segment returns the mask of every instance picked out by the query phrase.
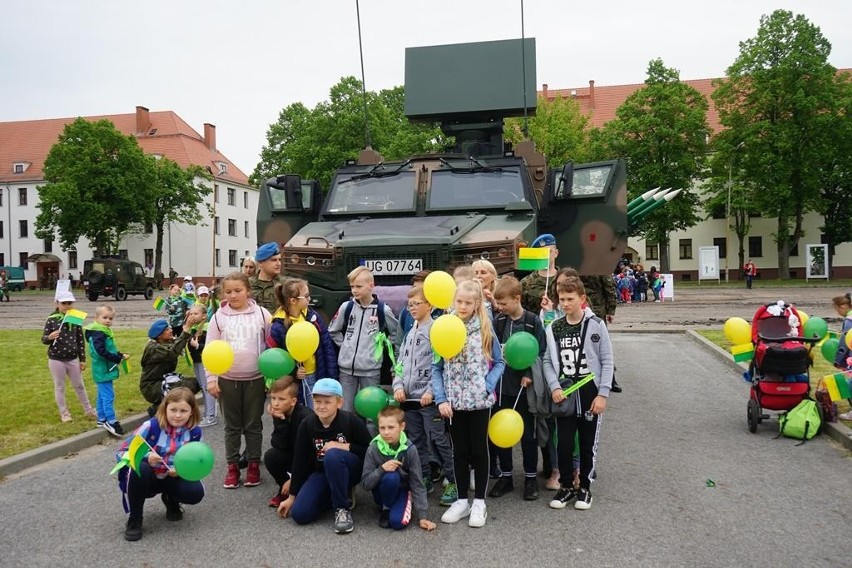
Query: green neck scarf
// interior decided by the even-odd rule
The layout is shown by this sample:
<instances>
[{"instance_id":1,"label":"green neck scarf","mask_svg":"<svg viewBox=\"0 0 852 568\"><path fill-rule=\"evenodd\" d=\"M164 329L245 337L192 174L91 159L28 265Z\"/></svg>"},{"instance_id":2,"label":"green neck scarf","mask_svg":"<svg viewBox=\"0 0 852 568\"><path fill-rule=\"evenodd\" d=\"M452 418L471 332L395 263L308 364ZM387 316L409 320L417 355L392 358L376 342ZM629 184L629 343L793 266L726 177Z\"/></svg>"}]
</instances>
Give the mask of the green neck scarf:
<instances>
[{"instance_id":1,"label":"green neck scarf","mask_svg":"<svg viewBox=\"0 0 852 568\"><path fill-rule=\"evenodd\" d=\"M378 449L381 454L386 456L390 456L396 460L398 455L404 452L408 449L406 432L402 431L400 437L398 448L394 449L378 434L372 441L376 443Z\"/></svg>"},{"instance_id":2,"label":"green neck scarf","mask_svg":"<svg viewBox=\"0 0 852 568\"><path fill-rule=\"evenodd\" d=\"M98 322L94 322L84 327L85 330L95 331L99 331L103 333L110 338L114 339L113 331L111 328L104 325Z\"/></svg>"}]
</instances>

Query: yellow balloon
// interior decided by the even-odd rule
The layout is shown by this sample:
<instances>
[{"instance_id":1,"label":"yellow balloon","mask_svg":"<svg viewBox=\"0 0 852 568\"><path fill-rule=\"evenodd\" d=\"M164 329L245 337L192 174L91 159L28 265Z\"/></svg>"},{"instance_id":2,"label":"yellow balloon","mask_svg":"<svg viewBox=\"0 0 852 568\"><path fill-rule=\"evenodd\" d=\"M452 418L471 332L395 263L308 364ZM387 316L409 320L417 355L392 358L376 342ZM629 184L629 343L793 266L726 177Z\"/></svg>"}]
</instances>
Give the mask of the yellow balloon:
<instances>
[{"instance_id":1,"label":"yellow balloon","mask_svg":"<svg viewBox=\"0 0 852 568\"><path fill-rule=\"evenodd\" d=\"M202 362L205 368L211 373L215 375L221 375L226 373L232 366L234 362L234 353L232 348L228 342L224 340L216 340L207 342L202 352Z\"/></svg>"},{"instance_id":2,"label":"yellow balloon","mask_svg":"<svg viewBox=\"0 0 852 568\"><path fill-rule=\"evenodd\" d=\"M497 446L501 448L510 448L519 442L523 434L524 428L523 420L521 416L517 411L508 408L499 411L493 415L489 422L488 429L488 434L492 442Z\"/></svg>"},{"instance_id":3,"label":"yellow balloon","mask_svg":"<svg viewBox=\"0 0 852 568\"><path fill-rule=\"evenodd\" d=\"M287 350L294 359L299 362L303 362L310 358L316 351L319 345L319 333L314 325L306 321L299 321L291 326L287 331L285 342Z\"/></svg>"},{"instance_id":4,"label":"yellow balloon","mask_svg":"<svg viewBox=\"0 0 852 568\"><path fill-rule=\"evenodd\" d=\"M852 349L852 331L847 331L845 335L845 342L847 346L851 351Z\"/></svg>"},{"instance_id":5,"label":"yellow balloon","mask_svg":"<svg viewBox=\"0 0 852 568\"><path fill-rule=\"evenodd\" d=\"M811 318L808 314L801 310L797 310L800 320L800 324L803 328L807 321Z\"/></svg>"},{"instance_id":6,"label":"yellow balloon","mask_svg":"<svg viewBox=\"0 0 852 568\"><path fill-rule=\"evenodd\" d=\"M725 335L730 342L735 345L738 345L751 342L751 326L747 321L739 317L732 317L727 320L724 325L724 331Z\"/></svg>"},{"instance_id":7,"label":"yellow balloon","mask_svg":"<svg viewBox=\"0 0 852 568\"><path fill-rule=\"evenodd\" d=\"M452 304L455 292L456 286L455 282L451 275L443 271L436 271L430 273L426 278L423 285L423 292L428 302L433 306L442 309L448 309Z\"/></svg>"},{"instance_id":8,"label":"yellow balloon","mask_svg":"<svg viewBox=\"0 0 852 568\"><path fill-rule=\"evenodd\" d=\"M458 316L451 314L444 314L435 320L431 326L430 331L430 340L433 348L437 354L446 359L456 356L463 349L467 334L464 323Z\"/></svg>"}]
</instances>

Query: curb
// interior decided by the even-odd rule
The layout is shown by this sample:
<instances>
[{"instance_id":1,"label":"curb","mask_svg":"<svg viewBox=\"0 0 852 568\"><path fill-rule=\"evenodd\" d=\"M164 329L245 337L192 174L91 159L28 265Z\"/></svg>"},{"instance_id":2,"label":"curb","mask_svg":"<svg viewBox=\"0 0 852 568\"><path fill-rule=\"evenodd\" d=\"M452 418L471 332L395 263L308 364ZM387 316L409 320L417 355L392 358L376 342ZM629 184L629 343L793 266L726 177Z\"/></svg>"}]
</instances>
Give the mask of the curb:
<instances>
[{"instance_id":1,"label":"curb","mask_svg":"<svg viewBox=\"0 0 852 568\"><path fill-rule=\"evenodd\" d=\"M740 372L747 370L745 365L733 361L733 360L728 352L722 349L693 330L687 330L685 335L690 339L719 357L733 368ZM824 423L823 428L823 433L837 442L847 450L852 451L852 430L839 421L833 423L829 422Z\"/></svg>"}]
</instances>

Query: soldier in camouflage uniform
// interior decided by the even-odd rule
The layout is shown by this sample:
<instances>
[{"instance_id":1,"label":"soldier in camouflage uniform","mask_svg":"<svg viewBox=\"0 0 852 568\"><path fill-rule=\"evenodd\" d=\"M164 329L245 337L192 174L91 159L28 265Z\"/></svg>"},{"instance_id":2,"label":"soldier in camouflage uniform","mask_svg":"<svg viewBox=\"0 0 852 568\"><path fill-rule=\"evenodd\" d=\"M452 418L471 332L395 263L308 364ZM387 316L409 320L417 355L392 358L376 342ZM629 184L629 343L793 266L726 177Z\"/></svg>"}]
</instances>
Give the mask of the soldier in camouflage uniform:
<instances>
[{"instance_id":1,"label":"soldier in camouflage uniform","mask_svg":"<svg viewBox=\"0 0 852 568\"><path fill-rule=\"evenodd\" d=\"M543 296L547 293L546 286L550 283L552 284L558 272L555 262L558 252L556 248L556 241L553 235L549 234L543 234L536 238L531 245L532 248L547 247L551 249L549 269L545 270L534 271L521 280L522 292L521 302L524 308L538 315L542 308L541 303Z\"/></svg>"},{"instance_id":2,"label":"soldier in camouflage uniform","mask_svg":"<svg viewBox=\"0 0 852 568\"><path fill-rule=\"evenodd\" d=\"M581 276L581 280L585 288L589 305L593 312L607 324L613 323L617 302L617 296L614 281L611 275L600 275L598 276ZM618 385L614 373L611 392L618 393L622 392L622 388Z\"/></svg>"},{"instance_id":3,"label":"soldier in camouflage uniform","mask_svg":"<svg viewBox=\"0 0 852 568\"><path fill-rule=\"evenodd\" d=\"M259 305L267 309L271 314L277 310L277 301L275 295L275 286L283 282L285 278L280 274L281 264L281 256L277 244L273 242L265 244L258 248L255 257L258 267L257 274L250 278L251 291L252 297Z\"/></svg>"}]
</instances>

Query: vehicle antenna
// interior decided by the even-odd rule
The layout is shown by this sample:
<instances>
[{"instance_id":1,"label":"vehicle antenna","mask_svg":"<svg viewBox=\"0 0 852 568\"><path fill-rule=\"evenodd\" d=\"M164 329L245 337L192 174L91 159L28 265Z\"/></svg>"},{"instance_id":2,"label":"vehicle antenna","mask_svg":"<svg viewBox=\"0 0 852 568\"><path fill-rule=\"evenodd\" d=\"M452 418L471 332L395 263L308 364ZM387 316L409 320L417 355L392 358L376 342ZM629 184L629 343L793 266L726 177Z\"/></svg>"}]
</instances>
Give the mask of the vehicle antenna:
<instances>
[{"instance_id":1,"label":"vehicle antenna","mask_svg":"<svg viewBox=\"0 0 852 568\"><path fill-rule=\"evenodd\" d=\"M524 112L523 123L523 134L526 139L528 136L528 126L527 103L526 82L525 49L524 22L524 1L520 0L521 12L521 31L522 63L522 81L523 103Z\"/></svg>"},{"instance_id":2,"label":"vehicle antenna","mask_svg":"<svg viewBox=\"0 0 852 568\"><path fill-rule=\"evenodd\" d=\"M358 30L359 48L359 52L361 68L362 84L362 95L364 110L365 132L365 140L367 149L371 147L371 140L369 126L368 111L366 91L365 80L364 63L362 43L359 0L356 0L356 9Z\"/></svg>"}]
</instances>

